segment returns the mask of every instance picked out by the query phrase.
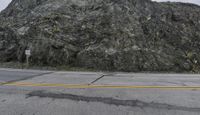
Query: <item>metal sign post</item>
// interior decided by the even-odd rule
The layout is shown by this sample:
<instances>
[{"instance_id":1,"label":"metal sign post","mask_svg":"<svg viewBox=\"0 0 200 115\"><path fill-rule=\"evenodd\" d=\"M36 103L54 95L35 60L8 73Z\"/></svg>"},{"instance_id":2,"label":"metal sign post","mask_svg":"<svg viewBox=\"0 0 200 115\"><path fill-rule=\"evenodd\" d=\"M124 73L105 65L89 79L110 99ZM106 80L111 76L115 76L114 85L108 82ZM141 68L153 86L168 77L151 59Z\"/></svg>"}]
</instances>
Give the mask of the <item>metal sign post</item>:
<instances>
[{"instance_id":1,"label":"metal sign post","mask_svg":"<svg viewBox=\"0 0 200 115\"><path fill-rule=\"evenodd\" d=\"M31 55L31 51L29 50L25 50L26 59L27 69L29 66L29 59Z\"/></svg>"}]
</instances>

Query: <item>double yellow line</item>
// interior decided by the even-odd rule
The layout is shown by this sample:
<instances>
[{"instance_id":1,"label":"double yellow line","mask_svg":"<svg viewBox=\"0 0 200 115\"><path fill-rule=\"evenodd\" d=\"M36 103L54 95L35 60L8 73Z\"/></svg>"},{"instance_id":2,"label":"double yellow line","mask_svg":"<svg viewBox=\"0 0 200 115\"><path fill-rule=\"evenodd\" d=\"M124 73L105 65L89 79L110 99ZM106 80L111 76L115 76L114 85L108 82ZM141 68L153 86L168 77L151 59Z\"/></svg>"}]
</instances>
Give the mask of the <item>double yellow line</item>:
<instances>
[{"instance_id":1,"label":"double yellow line","mask_svg":"<svg viewBox=\"0 0 200 115\"><path fill-rule=\"evenodd\" d=\"M71 89L81 89L92 88L109 89L163 89L176 90L180 89L187 90L191 90L195 89L196 90L200 90L200 86L139 86L123 85L96 85L80 84L54 84L48 83L50 84L46 83L36 83L20 82L14 82L10 83L1 83L2 85L7 86L15 86L32 87L57 87Z\"/></svg>"}]
</instances>

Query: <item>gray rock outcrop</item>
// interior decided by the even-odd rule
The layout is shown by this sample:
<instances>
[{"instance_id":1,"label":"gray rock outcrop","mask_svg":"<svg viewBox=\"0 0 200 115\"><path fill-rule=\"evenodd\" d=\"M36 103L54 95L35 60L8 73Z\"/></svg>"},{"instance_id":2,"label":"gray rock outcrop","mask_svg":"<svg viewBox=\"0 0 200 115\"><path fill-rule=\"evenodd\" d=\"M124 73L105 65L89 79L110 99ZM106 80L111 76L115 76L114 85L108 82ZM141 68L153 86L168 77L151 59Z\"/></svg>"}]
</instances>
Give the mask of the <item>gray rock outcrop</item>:
<instances>
[{"instance_id":1,"label":"gray rock outcrop","mask_svg":"<svg viewBox=\"0 0 200 115\"><path fill-rule=\"evenodd\" d=\"M200 71L200 6L182 3L169 3L171 2L161 3L153 2L149 0L13 0L9 6L0 14L0 61L25 61L25 56L24 51L28 48L32 50L31 63L42 65L67 65L87 68L91 68L99 70L122 71L177 71L181 72L186 71Z\"/></svg>"}]
</instances>

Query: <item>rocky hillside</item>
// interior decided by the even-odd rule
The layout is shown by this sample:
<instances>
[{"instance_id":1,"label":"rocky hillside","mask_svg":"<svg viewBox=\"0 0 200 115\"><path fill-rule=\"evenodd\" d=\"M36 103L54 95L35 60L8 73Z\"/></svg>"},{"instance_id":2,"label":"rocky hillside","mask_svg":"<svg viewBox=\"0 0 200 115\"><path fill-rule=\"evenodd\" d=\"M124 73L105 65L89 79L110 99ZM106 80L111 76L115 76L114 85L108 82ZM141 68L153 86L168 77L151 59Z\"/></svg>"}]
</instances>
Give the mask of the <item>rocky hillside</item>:
<instances>
[{"instance_id":1,"label":"rocky hillside","mask_svg":"<svg viewBox=\"0 0 200 115\"><path fill-rule=\"evenodd\" d=\"M178 72L189 71L200 71L200 7L196 5L180 3L158 3L147 0L13 0L11 4L0 14L0 62L16 61L25 62L25 49L31 49L32 53L31 60L31 64L48 65L64 65L96 69L99 70L122 71L174 71Z\"/></svg>"}]
</instances>

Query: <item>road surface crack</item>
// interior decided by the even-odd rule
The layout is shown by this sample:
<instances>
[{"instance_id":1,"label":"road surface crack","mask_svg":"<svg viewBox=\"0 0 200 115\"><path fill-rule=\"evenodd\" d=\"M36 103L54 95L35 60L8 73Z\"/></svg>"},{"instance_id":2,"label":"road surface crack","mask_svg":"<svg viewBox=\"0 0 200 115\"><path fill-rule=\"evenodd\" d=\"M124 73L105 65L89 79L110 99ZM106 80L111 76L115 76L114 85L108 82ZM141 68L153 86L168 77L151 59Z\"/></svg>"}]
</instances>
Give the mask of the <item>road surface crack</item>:
<instances>
[{"instance_id":1,"label":"road surface crack","mask_svg":"<svg viewBox=\"0 0 200 115\"><path fill-rule=\"evenodd\" d=\"M106 76L104 75L101 76L93 81L88 84L91 85L95 83L104 77Z\"/></svg>"},{"instance_id":2,"label":"road surface crack","mask_svg":"<svg viewBox=\"0 0 200 115\"><path fill-rule=\"evenodd\" d=\"M88 84L91 85L95 83L106 76L111 76L113 74L105 74L107 75L103 75L99 77L93 81Z\"/></svg>"},{"instance_id":3,"label":"road surface crack","mask_svg":"<svg viewBox=\"0 0 200 115\"><path fill-rule=\"evenodd\" d=\"M30 97L35 97L45 98L62 99L66 99L74 101L94 102L98 102L111 105L120 106L138 107L143 108L141 109L146 108L162 109L173 110L185 111L194 112L200 112L200 108L192 108L183 106L179 106L167 104L152 102L145 102L138 100L124 100L116 99L109 97L91 97L78 95L68 94L61 93L57 94L58 93L53 93L41 91L34 91L27 94L28 99Z\"/></svg>"},{"instance_id":4,"label":"road surface crack","mask_svg":"<svg viewBox=\"0 0 200 115\"><path fill-rule=\"evenodd\" d=\"M17 82L30 79L37 77L39 77L45 75L52 74L54 72L47 72L45 73L38 74L36 75L28 76L25 78L14 80L6 82L0 83L0 86L8 84Z\"/></svg>"}]
</instances>

